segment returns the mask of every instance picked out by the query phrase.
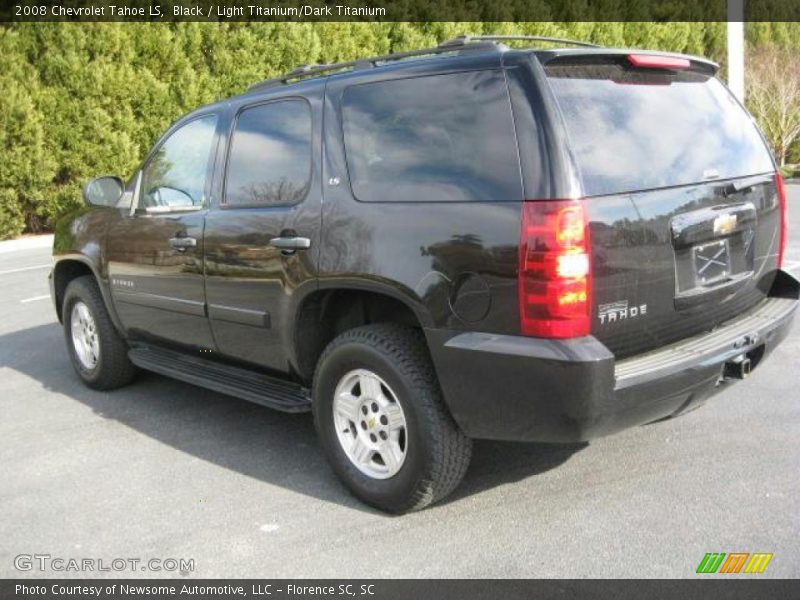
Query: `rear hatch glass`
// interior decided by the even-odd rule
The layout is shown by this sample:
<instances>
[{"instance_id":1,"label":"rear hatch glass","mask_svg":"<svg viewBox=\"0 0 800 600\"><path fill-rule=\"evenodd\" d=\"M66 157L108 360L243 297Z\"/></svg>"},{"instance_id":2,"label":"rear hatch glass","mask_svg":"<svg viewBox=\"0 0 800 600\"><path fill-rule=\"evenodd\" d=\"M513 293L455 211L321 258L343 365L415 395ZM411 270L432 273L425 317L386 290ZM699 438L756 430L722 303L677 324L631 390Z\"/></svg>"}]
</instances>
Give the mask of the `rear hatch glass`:
<instances>
[{"instance_id":1,"label":"rear hatch glass","mask_svg":"<svg viewBox=\"0 0 800 600\"><path fill-rule=\"evenodd\" d=\"M592 332L620 357L636 354L710 329L757 304L764 296L775 268L779 223L779 209L773 176L775 166L761 135L749 115L704 63L691 62L691 69L675 70L633 67L624 55L559 57L544 66L564 120L568 142L582 182L591 229L594 283Z\"/></svg>"},{"instance_id":2,"label":"rear hatch glass","mask_svg":"<svg viewBox=\"0 0 800 600\"><path fill-rule=\"evenodd\" d=\"M549 63L546 70L566 123L571 146L581 172L585 194L590 196L673 186L767 172L773 169L772 161L760 135L750 118L719 80L707 73L692 70L682 71L629 68L616 56L600 63L574 59L570 62Z\"/></svg>"}]
</instances>

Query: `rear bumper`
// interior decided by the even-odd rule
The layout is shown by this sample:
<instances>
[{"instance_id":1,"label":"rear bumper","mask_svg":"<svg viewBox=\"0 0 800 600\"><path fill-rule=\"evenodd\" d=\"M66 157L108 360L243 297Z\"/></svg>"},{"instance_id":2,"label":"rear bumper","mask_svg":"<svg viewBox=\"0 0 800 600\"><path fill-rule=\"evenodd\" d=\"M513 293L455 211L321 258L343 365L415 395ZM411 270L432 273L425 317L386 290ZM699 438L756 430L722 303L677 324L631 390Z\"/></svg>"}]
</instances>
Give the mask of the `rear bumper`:
<instances>
[{"instance_id":1,"label":"rear bumper","mask_svg":"<svg viewBox=\"0 0 800 600\"><path fill-rule=\"evenodd\" d=\"M753 309L709 333L693 337L640 356L617 362L607 348L592 336L570 340L550 340L479 333L454 333L446 330L426 330L429 343L446 401L455 420L469 437L523 441L560 442L586 441L689 410L725 388L730 380L723 380L722 373L726 362L743 355L749 357L755 369L788 334L800 298L800 284L788 274L780 272L771 296Z\"/></svg>"}]
</instances>

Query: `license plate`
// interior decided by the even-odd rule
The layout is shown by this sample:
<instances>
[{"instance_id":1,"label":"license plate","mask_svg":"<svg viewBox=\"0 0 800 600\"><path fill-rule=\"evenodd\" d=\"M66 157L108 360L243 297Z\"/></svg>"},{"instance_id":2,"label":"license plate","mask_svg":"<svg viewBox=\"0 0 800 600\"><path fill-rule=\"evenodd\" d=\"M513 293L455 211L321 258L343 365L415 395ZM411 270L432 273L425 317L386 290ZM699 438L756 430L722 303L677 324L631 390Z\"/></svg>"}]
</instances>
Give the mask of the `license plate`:
<instances>
[{"instance_id":1,"label":"license plate","mask_svg":"<svg viewBox=\"0 0 800 600\"><path fill-rule=\"evenodd\" d=\"M731 272L729 242L727 238L723 240L716 241L695 246L693 250L696 280L699 285L708 285L727 278Z\"/></svg>"}]
</instances>

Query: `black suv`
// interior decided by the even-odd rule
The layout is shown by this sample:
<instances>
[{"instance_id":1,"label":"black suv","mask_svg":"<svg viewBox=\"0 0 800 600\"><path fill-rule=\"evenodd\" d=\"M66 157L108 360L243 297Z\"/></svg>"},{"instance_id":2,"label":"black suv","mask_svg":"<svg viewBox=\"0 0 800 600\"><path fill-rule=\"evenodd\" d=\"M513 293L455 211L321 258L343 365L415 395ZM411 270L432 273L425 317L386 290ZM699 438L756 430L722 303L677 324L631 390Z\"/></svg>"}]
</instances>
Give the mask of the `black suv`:
<instances>
[{"instance_id":1,"label":"black suv","mask_svg":"<svg viewBox=\"0 0 800 600\"><path fill-rule=\"evenodd\" d=\"M285 411L313 411L319 437L332 467L357 497L392 513L419 509L450 494L468 469L472 438L546 442L585 441L691 410L733 380L746 377L786 335L798 301L798 282L781 269L786 238L785 193L775 163L751 118L715 75L718 65L694 56L601 48L570 41L558 49L511 49L496 38L461 37L434 48L331 65L308 66L182 117L165 133L127 184L112 176L94 180L83 190L88 206L58 226L50 288L75 369L88 386L106 390L128 384L139 367Z\"/></svg>"}]
</instances>

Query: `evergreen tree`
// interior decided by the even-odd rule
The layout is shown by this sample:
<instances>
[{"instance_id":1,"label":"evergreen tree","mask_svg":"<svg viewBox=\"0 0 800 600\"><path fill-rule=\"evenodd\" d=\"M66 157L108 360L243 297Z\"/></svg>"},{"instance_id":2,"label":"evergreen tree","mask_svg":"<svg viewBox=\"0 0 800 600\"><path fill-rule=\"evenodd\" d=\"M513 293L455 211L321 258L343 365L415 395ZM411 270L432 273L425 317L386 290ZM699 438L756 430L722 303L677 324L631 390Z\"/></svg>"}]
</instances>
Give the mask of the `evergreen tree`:
<instances>
[{"instance_id":1,"label":"evergreen tree","mask_svg":"<svg viewBox=\"0 0 800 600\"><path fill-rule=\"evenodd\" d=\"M650 6L622 0L605 0L597 10L622 15L633 22L573 22L574 15L590 9L584 0L579 5L535 0L556 22L511 22L524 4L506 3L486 7L486 15L497 21L474 23L455 22L177 23L26 23L0 24L0 238L14 237L24 230L39 231L51 228L58 216L81 205L81 186L92 177L102 174L130 175L158 137L172 121L198 106L241 92L254 82L292 70L299 65L336 61L430 46L463 33L546 35L587 40L612 47L640 47L701 54L723 63L725 55L725 23L655 22L662 15L646 13ZM800 48L799 23L748 23L746 30L749 47L774 45L787 51L787 57ZM406 0L408 11L414 11L414 3ZM789 157L800 155L799 149L792 149Z\"/></svg>"}]
</instances>

